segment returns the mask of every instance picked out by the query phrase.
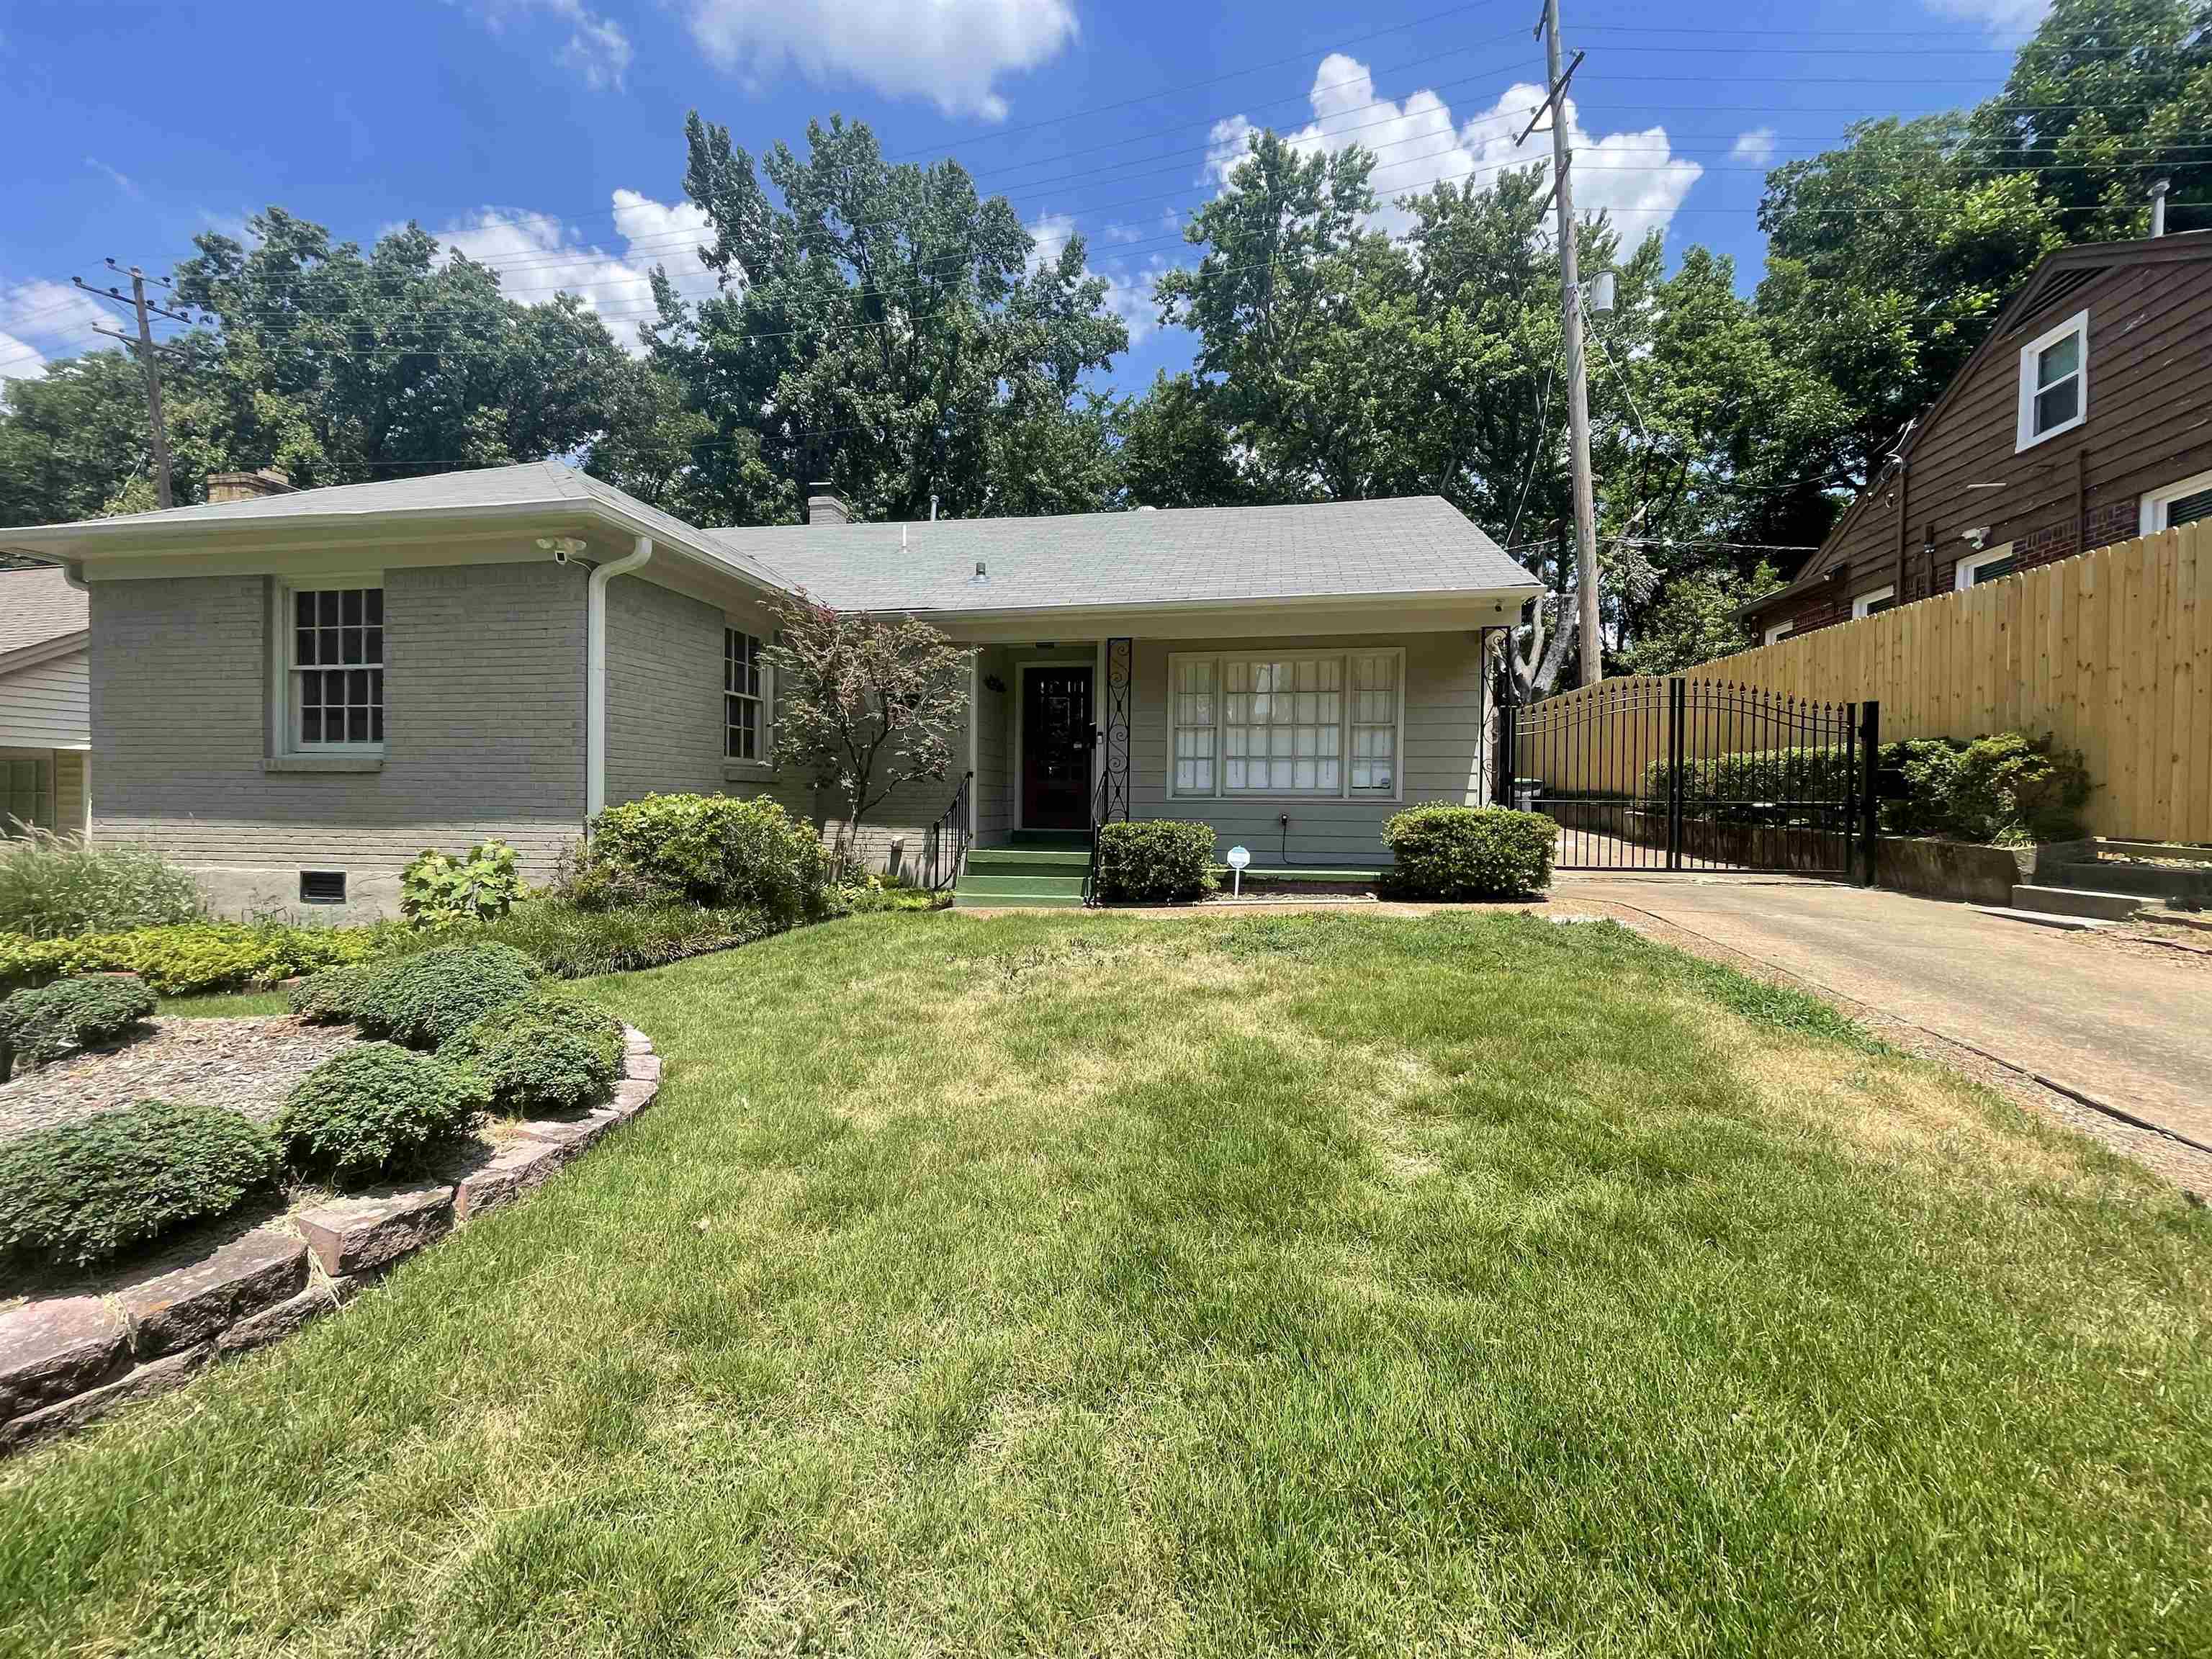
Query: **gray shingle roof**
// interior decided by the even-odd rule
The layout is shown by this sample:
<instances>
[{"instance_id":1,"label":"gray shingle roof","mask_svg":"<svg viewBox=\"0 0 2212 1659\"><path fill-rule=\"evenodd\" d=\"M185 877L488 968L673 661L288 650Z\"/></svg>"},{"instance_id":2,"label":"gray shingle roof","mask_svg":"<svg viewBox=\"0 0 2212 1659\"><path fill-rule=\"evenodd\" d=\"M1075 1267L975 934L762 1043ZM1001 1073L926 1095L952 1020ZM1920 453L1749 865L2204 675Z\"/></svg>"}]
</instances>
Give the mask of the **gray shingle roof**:
<instances>
[{"instance_id":1,"label":"gray shingle roof","mask_svg":"<svg viewBox=\"0 0 2212 1659\"><path fill-rule=\"evenodd\" d=\"M1536 581L1458 510L1437 496L1289 506L1167 510L922 523L700 530L566 465L550 461L342 486L0 533L34 549L49 534L66 547L122 543L141 531L263 523L298 519L602 507L657 538L728 564L765 586L804 589L839 608L944 612L1313 599L1535 592Z\"/></svg>"},{"instance_id":2,"label":"gray shingle roof","mask_svg":"<svg viewBox=\"0 0 2212 1659\"><path fill-rule=\"evenodd\" d=\"M1536 581L1450 503L1431 496L1291 506L1162 510L1030 518L715 531L708 533L719 545L756 559L823 600L845 609L961 611L1537 589Z\"/></svg>"},{"instance_id":3,"label":"gray shingle roof","mask_svg":"<svg viewBox=\"0 0 2212 1659\"><path fill-rule=\"evenodd\" d=\"M88 627L88 595L68 586L61 569L48 568L0 570L0 657L84 630Z\"/></svg>"}]
</instances>

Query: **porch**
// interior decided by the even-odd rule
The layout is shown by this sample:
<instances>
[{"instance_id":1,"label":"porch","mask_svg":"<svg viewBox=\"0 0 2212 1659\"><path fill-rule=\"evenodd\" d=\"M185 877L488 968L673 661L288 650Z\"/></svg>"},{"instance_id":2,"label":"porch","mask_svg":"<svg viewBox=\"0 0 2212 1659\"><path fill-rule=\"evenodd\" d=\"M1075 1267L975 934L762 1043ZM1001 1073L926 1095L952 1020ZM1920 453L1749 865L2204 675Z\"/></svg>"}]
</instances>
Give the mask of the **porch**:
<instances>
[{"instance_id":1,"label":"porch","mask_svg":"<svg viewBox=\"0 0 2212 1659\"><path fill-rule=\"evenodd\" d=\"M1477 805L1491 799L1492 629L1239 637L1220 635L980 642L971 681L968 776L925 857L959 885L961 902L1079 903L1094 821L1173 818L1212 824L1221 855L1236 844L1250 853L1249 879L1370 878L1389 860L1381 838L1387 819L1413 803L1443 800Z\"/></svg>"}]
</instances>

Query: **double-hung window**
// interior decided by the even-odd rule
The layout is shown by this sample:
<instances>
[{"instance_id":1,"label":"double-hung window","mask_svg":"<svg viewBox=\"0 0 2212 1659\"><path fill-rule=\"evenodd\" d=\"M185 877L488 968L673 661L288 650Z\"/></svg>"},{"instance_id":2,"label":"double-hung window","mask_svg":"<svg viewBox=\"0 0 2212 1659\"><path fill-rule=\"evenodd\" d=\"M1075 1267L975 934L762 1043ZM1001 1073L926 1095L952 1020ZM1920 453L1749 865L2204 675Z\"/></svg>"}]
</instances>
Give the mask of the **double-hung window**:
<instances>
[{"instance_id":1,"label":"double-hung window","mask_svg":"<svg viewBox=\"0 0 2212 1659\"><path fill-rule=\"evenodd\" d=\"M0 757L0 836L17 836L31 828L54 828L54 782L52 760L42 757Z\"/></svg>"},{"instance_id":2,"label":"double-hung window","mask_svg":"<svg viewBox=\"0 0 2212 1659\"><path fill-rule=\"evenodd\" d=\"M1392 648L1350 651L1176 655L1170 662L1171 794L1179 797L1395 798L1400 793L1399 757L1402 737L1403 653Z\"/></svg>"},{"instance_id":3,"label":"double-hung window","mask_svg":"<svg viewBox=\"0 0 2212 1659\"><path fill-rule=\"evenodd\" d=\"M1863 618L1879 614L1896 606L1896 587L1892 584L1856 598L1853 602L1852 612L1854 618Z\"/></svg>"},{"instance_id":4,"label":"double-hung window","mask_svg":"<svg viewBox=\"0 0 2212 1659\"><path fill-rule=\"evenodd\" d=\"M2086 417L2088 392L2087 356L2089 313L2084 310L2021 348L2019 380L2016 452L2081 425Z\"/></svg>"},{"instance_id":5,"label":"double-hung window","mask_svg":"<svg viewBox=\"0 0 2212 1659\"><path fill-rule=\"evenodd\" d=\"M2200 521L2212 520L2212 472L2202 473L2143 495L2142 502L2140 532L2145 535Z\"/></svg>"},{"instance_id":6,"label":"double-hung window","mask_svg":"<svg viewBox=\"0 0 2212 1659\"><path fill-rule=\"evenodd\" d=\"M727 760L764 764L769 760L769 716L772 672L764 658L765 647L761 640L740 630L726 627L724 663L725 757Z\"/></svg>"},{"instance_id":7,"label":"double-hung window","mask_svg":"<svg viewBox=\"0 0 2212 1659\"><path fill-rule=\"evenodd\" d=\"M1999 547L1961 558L1954 568L1954 590L1961 592L2014 574L2020 567L2014 554L2013 544L2008 543Z\"/></svg>"},{"instance_id":8,"label":"double-hung window","mask_svg":"<svg viewBox=\"0 0 2212 1659\"><path fill-rule=\"evenodd\" d=\"M285 750L295 754L380 754L385 743L386 695L384 592L380 579L333 579L328 586L288 587L283 594Z\"/></svg>"}]
</instances>

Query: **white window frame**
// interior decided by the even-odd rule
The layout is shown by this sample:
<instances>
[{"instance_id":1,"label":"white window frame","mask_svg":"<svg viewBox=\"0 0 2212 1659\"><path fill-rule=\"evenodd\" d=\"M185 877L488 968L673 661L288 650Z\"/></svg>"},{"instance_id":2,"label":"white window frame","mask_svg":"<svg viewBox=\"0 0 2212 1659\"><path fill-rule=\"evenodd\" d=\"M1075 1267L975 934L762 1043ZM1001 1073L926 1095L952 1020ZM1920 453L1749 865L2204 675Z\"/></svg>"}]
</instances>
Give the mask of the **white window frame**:
<instances>
[{"instance_id":1,"label":"white window frame","mask_svg":"<svg viewBox=\"0 0 2212 1659\"><path fill-rule=\"evenodd\" d=\"M1772 645L1794 633L1795 621L1792 617L1771 624L1764 631L1762 636L1762 645Z\"/></svg>"},{"instance_id":2,"label":"white window frame","mask_svg":"<svg viewBox=\"0 0 2212 1659\"><path fill-rule=\"evenodd\" d=\"M1405 737L1408 686L1406 649L1403 646L1374 645L1319 648L1247 649L1173 653L1168 658L1164 791L1168 799L1244 802L1302 800L1403 802L1406 785ZM1226 787L1226 668L1229 664L1334 659L1340 664L1340 784L1334 790L1231 789ZM1395 660L1396 684L1392 789L1352 789L1352 658L1386 655ZM1209 791L1179 790L1175 783L1176 756L1174 703L1181 663L1204 660L1213 664L1213 787Z\"/></svg>"},{"instance_id":3,"label":"white window frame","mask_svg":"<svg viewBox=\"0 0 2212 1659\"><path fill-rule=\"evenodd\" d=\"M1970 592L1976 585L1974 576L1984 566L2013 558L2014 552L2014 544L2008 542L1997 547L1971 554L1959 560L1954 567L1954 592Z\"/></svg>"},{"instance_id":4,"label":"white window frame","mask_svg":"<svg viewBox=\"0 0 2212 1659\"><path fill-rule=\"evenodd\" d=\"M1891 584L1855 598L1852 605L1853 619L1862 619L1875 613L1872 607L1884 601L1894 602L1896 592L1894 585Z\"/></svg>"},{"instance_id":5,"label":"white window frame","mask_svg":"<svg viewBox=\"0 0 2212 1659\"><path fill-rule=\"evenodd\" d=\"M730 635L733 634L751 639L763 652L771 641L766 635L753 633L750 628L726 617L724 624L722 717L725 765L766 771L773 770L773 732L775 702L774 667L765 660L759 660L760 691L756 702L759 704L760 720L757 738L758 753L753 757L738 757L729 752L729 699L733 696L744 696L727 690Z\"/></svg>"},{"instance_id":6,"label":"white window frame","mask_svg":"<svg viewBox=\"0 0 2212 1659\"><path fill-rule=\"evenodd\" d=\"M2141 501L2139 530L2143 536L2156 533L2170 527L2167 520L2167 508L2173 501L2212 489L2212 471L2205 471L2145 494Z\"/></svg>"},{"instance_id":7,"label":"white window frame","mask_svg":"<svg viewBox=\"0 0 2212 1659\"><path fill-rule=\"evenodd\" d=\"M323 667L376 669L385 675L383 705L387 741L390 726L389 604L384 571L343 573L276 583L273 621L276 648L270 653L273 752L281 757L382 757L386 752L386 740L305 743L299 735L301 707L295 696L296 672L319 672ZM317 665L311 670L296 664L296 597L302 592L341 592L350 589L374 589L387 595L383 620L378 626L384 636L382 654L377 664Z\"/></svg>"},{"instance_id":8,"label":"white window frame","mask_svg":"<svg viewBox=\"0 0 2212 1659\"><path fill-rule=\"evenodd\" d=\"M2084 424L2089 410L2089 312L2085 309L2021 347L2020 356L2015 453L2020 453ZM2079 335L2076 376L2079 392L2075 417L2039 432L2033 428L2037 392L2050 389L2038 386L2036 372L2041 355L2070 335Z\"/></svg>"}]
</instances>

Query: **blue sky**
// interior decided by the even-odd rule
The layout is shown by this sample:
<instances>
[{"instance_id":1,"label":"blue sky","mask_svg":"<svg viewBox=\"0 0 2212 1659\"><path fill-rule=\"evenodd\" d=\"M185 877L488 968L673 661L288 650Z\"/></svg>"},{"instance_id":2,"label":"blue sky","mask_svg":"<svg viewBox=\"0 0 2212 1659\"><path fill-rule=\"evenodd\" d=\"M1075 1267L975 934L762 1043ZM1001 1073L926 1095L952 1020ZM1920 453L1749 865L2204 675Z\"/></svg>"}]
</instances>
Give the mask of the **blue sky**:
<instances>
[{"instance_id":1,"label":"blue sky","mask_svg":"<svg viewBox=\"0 0 2212 1659\"><path fill-rule=\"evenodd\" d=\"M682 198L683 117L695 106L756 152L833 112L869 122L896 160L955 155L1051 243L1079 232L1136 338L1109 378L1130 391L1189 361L1189 337L1155 327L1149 282L1165 264L1187 258L1180 227L1212 192L1245 125L1273 125L1320 148L1358 142L1377 150L1385 196L1548 152L1547 135L1512 147L1543 76L1535 0L1380 0L1372 5L1081 0L385 0L381 5L0 2L0 148L12 175L0 213L0 378L38 374L44 361L105 343L88 331L103 308L66 287L109 256L164 272L205 228L239 232L246 214L273 203L364 242L410 217L502 270L516 297L540 301L562 286L585 295L626 342L648 307L645 275L656 262L696 287L700 217ZM1613 208L1625 230L1662 228L1673 253L1696 241L1735 255L1747 288L1763 256L1754 212L1765 167L1826 146L1856 117L1925 112L1975 100L1997 87L2041 0L1806 0L1770 11L1721 0L1563 0L1567 44L1589 54L1574 87L1578 206Z\"/></svg>"}]
</instances>

